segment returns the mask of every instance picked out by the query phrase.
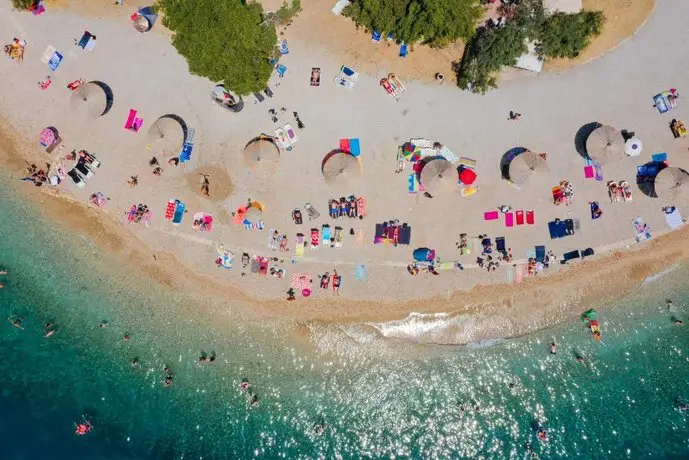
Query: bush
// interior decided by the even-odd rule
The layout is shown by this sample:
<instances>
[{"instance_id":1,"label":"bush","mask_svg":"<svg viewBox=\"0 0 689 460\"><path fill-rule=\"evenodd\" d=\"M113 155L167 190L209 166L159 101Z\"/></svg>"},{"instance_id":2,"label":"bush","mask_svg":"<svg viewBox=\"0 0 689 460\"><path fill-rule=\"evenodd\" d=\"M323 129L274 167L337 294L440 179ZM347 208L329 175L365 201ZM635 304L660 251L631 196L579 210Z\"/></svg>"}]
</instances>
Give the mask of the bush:
<instances>
[{"instance_id":1,"label":"bush","mask_svg":"<svg viewBox=\"0 0 689 460\"><path fill-rule=\"evenodd\" d=\"M300 0L292 0L291 5L285 1L281 7L277 10L276 14L277 22L280 24L286 24L290 22L301 10L301 4Z\"/></svg>"},{"instance_id":2,"label":"bush","mask_svg":"<svg viewBox=\"0 0 689 460\"><path fill-rule=\"evenodd\" d=\"M215 82L222 81L228 89L242 95L261 90L265 87L274 67L268 62L276 53L277 37L273 25L261 25L263 18L263 8L257 3L246 4L241 0L159 0L159 6L164 13L163 24L174 32L172 43L180 54L186 58L191 73L208 78Z\"/></svg>"},{"instance_id":3,"label":"bush","mask_svg":"<svg viewBox=\"0 0 689 460\"><path fill-rule=\"evenodd\" d=\"M489 89L496 87L497 79L497 74L503 66L514 65L518 57L527 52L525 30L514 23L509 23L503 27L487 28L481 29L471 43L466 47L463 59L455 68L460 88L483 94Z\"/></svg>"},{"instance_id":4,"label":"bush","mask_svg":"<svg viewBox=\"0 0 689 460\"><path fill-rule=\"evenodd\" d=\"M12 0L12 1L14 8L28 10L34 4L36 0Z\"/></svg>"},{"instance_id":5,"label":"bush","mask_svg":"<svg viewBox=\"0 0 689 460\"><path fill-rule=\"evenodd\" d=\"M542 22L537 35L541 45L541 51L545 56L559 58L575 58L589 43L591 37L596 36L601 32L605 18L601 11L584 11L576 14L567 14L558 12L547 18Z\"/></svg>"},{"instance_id":6,"label":"bush","mask_svg":"<svg viewBox=\"0 0 689 460\"><path fill-rule=\"evenodd\" d=\"M352 18L355 22L369 30L374 30L379 32L384 36L391 32L398 41L412 44L421 41L432 46L442 46L460 39L469 40L474 34L476 24L482 13L482 9L476 0L354 0L344 11L345 15Z\"/></svg>"}]
</instances>

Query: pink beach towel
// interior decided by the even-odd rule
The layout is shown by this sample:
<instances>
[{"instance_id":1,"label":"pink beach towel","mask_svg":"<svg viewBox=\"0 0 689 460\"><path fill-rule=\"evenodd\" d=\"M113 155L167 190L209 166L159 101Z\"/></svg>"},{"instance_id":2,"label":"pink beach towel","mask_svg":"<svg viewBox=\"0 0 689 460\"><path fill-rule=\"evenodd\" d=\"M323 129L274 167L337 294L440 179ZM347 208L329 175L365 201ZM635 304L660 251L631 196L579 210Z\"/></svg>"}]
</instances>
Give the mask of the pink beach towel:
<instances>
[{"instance_id":1,"label":"pink beach towel","mask_svg":"<svg viewBox=\"0 0 689 460\"><path fill-rule=\"evenodd\" d=\"M507 212L509 213L505 213L505 226L508 227L513 227L514 223L514 217L512 212Z\"/></svg>"},{"instance_id":2,"label":"pink beach towel","mask_svg":"<svg viewBox=\"0 0 689 460\"><path fill-rule=\"evenodd\" d=\"M212 230L213 218L211 215L205 215L204 218L205 230L206 232L210 232Z\"/></svg>"},{"instance_id":3,"label":"pink beach towel","mask_svg":"<svg viewBox=\"0 0 689 460\"><path fill-rule=\"evenodd\" d=\"M484 213L484 220L488 221L493 220L497 220L499 216L499 215L498 211L489 211Z\"/></svg>"},{"instance_id":4,"label":"pink beach towel","mask_svg":"<svg viewBox=\"0 0 689 460\"><path fill-rule=\"evenodd\" d=\"M593 165L588 165L584 167L584 170L585 178L589 179L594 178L594 169Z\"/></svg>"},{"instance_id":5,"label":"pink beach towel","mask_svg":"<svg viewBox=\"0 0 689 460\"><path fill-rule=\"evenodd\" d=\"M535 224L535 220L534 211L532 210L528 210L526 213L526 223L530 225L534 225Z\"/></svg>"},{"instance_id":6,"label":"pink beach towel","mask_svg":"<svg viewBox=\"0 0 689 460\"><path fill-rule=\"evenodd\" d=\"M522 210L518 210L520 211L516 211L516 224L519 225L523 225L524 223L524 211Z\"/></svg>"},{"instance_id":7,"label":"pink beach towel","mask_svg":"<svg viewBox=\"0 0 689 460\"><path fill-rule=\"evenodd\" d=\"M135 119L137 114L137 111L133 109L130 109L124 128L128 130L133 130L134 124Z\"/></svg>"}]
</instances>

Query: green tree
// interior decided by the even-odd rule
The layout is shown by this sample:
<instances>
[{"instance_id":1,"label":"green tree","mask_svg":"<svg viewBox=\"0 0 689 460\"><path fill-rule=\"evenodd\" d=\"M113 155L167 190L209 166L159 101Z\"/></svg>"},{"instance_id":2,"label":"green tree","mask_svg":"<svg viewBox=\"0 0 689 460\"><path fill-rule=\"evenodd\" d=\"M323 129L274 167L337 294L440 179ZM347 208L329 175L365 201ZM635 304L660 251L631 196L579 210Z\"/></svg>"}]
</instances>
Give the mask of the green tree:
<instances>
[{"instance_id":1,"label":"green tree","mask_svg":"<svg viewBox=\"0 0 689 460\"><path fill-rule=\"evenodd\" d=\"M537 36L541 46L541 52L546 56L560 58L575 58L589 43L591 37L599 35L602 29L605 19L603 13L599 11L585 11L575 14L568 14L559 12L547 17L541 24Z\"/></svg>"},{"instance_id":2,"label":"green tree","mask_svg":"<svg viewBox=\"0 0 689 460\"><path fill-rule=\"evenodd\" d=\"M344 14L350 17L359 25L369 30L376 30L385 35L392 33L398 41L412 44L421 41L426 44L437 46L443 46L459 39L468 40L474 35L475 26L482 13L482 9L477 0L355 0L344 10Z\"/></svg>"},{"instance_id":3,"label":"green tree","mask_svg":"<svg viewBox=\"0 0 689 460\"><path fill-rule=\"evenodd\" d=\"M21 9L29 9L35 2L35 0L12 0L12 1L14 8Z\"/></svg>"},{"instance_id":4,"label":"green tree","mask_svg":"<svg viewBox=\"0 0 689 460\"><path fill-rule=\"evenodd\" d=\"M483 94L489 89L497 86L497 74L503 66L514 65L519 56L527 52L526 39L526 30L514 23L509 23L502 27L486 28L481 30L466 48L461 63L455 65L460 88Z\"/></svg>"},{"instance_id":5,"label":"green tree","mask_svg":"<svg viewBox=\"0 0 689 460\"><path fill-rule=\"evenodd\" d=\"M163 24L174 32L172 43L180 54L186 58L191 73L224 83L228 89L240 94L246 94L264 89L273 69L269 61L276 53L277 37L273 25L261 25L264 19L262 7L256 3L245 3L241 0L160 0L158 5L164 13Z\"/></svg>"}]
</instances>

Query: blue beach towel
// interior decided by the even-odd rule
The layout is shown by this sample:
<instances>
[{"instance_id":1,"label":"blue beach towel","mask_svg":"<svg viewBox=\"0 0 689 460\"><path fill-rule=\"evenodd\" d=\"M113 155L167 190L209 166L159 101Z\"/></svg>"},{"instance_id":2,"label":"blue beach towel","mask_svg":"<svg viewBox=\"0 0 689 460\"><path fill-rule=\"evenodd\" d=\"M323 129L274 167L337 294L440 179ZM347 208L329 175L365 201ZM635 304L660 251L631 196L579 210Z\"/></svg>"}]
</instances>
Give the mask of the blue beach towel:
<instances>
[{"instance_id":1,"label":"blue beach towel","mask_svg":"<svg viewBox=\"0 0 689 460\"><path fill-rule=\"evenodd\" d=\"M281 64L277 64L276 67L275 66L277 72L280 77L284 77L285 74L287 70L287 68L286 66Z\"/></svg>"},{"instance_id":2,"label":"blue beach towel","mask_svg":"<svg viewBox=\"0 0 689 460\"><path fill-rule=\"evenodd\" d=\"M406 43L402 43L400 47L399 53L399 57L404 58L407 56L408 52L408 47Z\"/></svg>"},{"instance_id":3,"label":"blue beach towel","mask_svg":"<svg viewBox=\"0 0 689 460\"><path fill-rule=\"evenodd\" d=\"M356 279L360 281L364 281L366 279L367 273L366 265L360 264L356 266L355 273Z\"/></svg>"},{"instance_id":4,"label":"blue beach towel","mask_svg":"<svg viewBox=\"0 0 689 460\"><path fill-rule=\"evenodd\" d=\"M661 153L653 154L652 157L651 156L653 162L660 163L665 162L667 159L667 153L663 152Z\"/></svg>"},{"instance_id":5,"label":"blue beach towel","mask_svg":"<svg viewBox=\"0 0 689 460\"><path fill-rule=\"evenodd\" d=\"M77 44L77 46L78 46L83 49L85 48L92 36L92 34L87 31L86 30Z\"/></svg>"},{"instance_id":6,"label":"blue beach towel","mask_svg":"<svg viewBox=\"0 0 689 460\"><path fill-rule=\"evenodd\" d=\"M380 32L376 31L373 31L371 39L373 43L379 43L381 40L381 36Z\"/></svg>"},{"instance_id":7,"label":"blue beach towel","mask_svg":"<svg viewBox=\"0 0 689 460\"><path fill-rule=\"evenodd\" d=\"M355 157L359 157L360 153L361 153L360 146L360 140L357 138L353 138L349 140L350 144L350 153Z\"/></svg>"},{"instance_id":8,"label":"blue beach towel","mask_svg":"<svg viewBox=\"0 0 689 460\"><path fill-rule=\"evenodd\" d=\"M178 225L180 224L184 216L185 206L181 201L177 201L175 211L172 222L173 224Z\"/></svg>"},{"instance_id":9,"label":"blue beach towel","mask_svg":"<svg viewBox=\"0 0 689 460\"><path fill-rule=\"evenodd\" d=\"M59 52L55 51L51 57L48 63L49 68L53 71L56 71L61 62L63 58L63 57Z\"/></svg>"},{"instance_id":10,"label":"blue beach towel","mask_svg":"<svg viewBox=\"0 0 689 460\"><path fill-rule=\"evenodd\" d=\"M282 40L279 47L281 55L285 55L289 53L289 49L288 45L287 40Z\"/></svg>"},{"instance_id":11,"label":"blue beach towel","mask_svg":"<svg viewBox=\"0 0 689 460\"><path fill-rule=\"evenodd\" d=\"M183 146L182 150L179 157L180 163L183 163L190 160L193 149L193 144L189 143L185 143Z\"/></svg>"},{"instance_id":12,"label":"blue beach towel","mask_svg":"<svg viewBox=\"0 0 689 460\"><path fill-rule=\"evenodd\" d=\"M545 258L546 250L545 246L535 246L535 258L537 262L544 262Z\"/></svg>"}]
</instances>

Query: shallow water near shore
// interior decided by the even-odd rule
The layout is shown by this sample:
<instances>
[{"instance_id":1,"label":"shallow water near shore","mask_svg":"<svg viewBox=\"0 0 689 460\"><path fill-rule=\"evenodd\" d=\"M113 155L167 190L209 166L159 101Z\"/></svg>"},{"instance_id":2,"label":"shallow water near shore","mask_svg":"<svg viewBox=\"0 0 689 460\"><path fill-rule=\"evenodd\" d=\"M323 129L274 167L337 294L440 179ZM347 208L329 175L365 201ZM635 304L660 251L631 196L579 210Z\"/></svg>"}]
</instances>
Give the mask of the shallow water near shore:
<instances>
[{"instance_id":1,"label":"shallow water near shore","mask_svg":"<svg viewBox=\"0 0 689 460\"><path fill-rule=\"evenodd\" d=\"M0 344L4 358L0 365L0 424L6 459L32 459L50 455L54 458L114 459L127 458L215 458L418 457L527 458L532 450L544 458L571 456L593 458L684 457L689 449L687 415L675 410L676 397L689 398L689 360L687 268L681 265L646 284L641 292L600 310L604 341L597 344L579 321L517 339L488 341L463 347L418 344L398 338L385 340L372 326L311 326L312 349L287 341L292 324L281 322L257 324L242 320L242 305L219 305L196 314L188 299L111 264L108 256L82 237L55 227L12 189L18 185L0 175L0 264L11 270L0 293L1 314L23 316L24 331L0 322ZM74 424L86 413L94 423L95 430L85 437L74 436ZM253 409L238 386L247 377L261 402ZM201 351L218 353L215 363L199 366L196 362ZM163 366L170 366L175 377L172 388L162 387ZM45 321L55 322L59 332L50 339L42 338ZM547 427L549 443L537 442L534 425ZM393 324L381 329L409 334L410 329ZM673 297L676 311L667 312L664 298ZM669 320L674 314L688 323L678 328ZM559 353L550 356L547 344L556 340ZM324 434L316 435L314 424L327 424ZM584 365L575 361L575 352L587 357ZM139 358L140 368L132 368L128 361ZM102 320L110 322L106 329L97 327Z\"/></svg>"}]
</instances>

